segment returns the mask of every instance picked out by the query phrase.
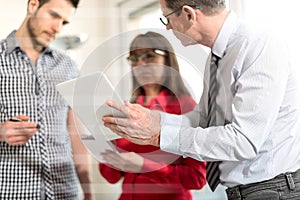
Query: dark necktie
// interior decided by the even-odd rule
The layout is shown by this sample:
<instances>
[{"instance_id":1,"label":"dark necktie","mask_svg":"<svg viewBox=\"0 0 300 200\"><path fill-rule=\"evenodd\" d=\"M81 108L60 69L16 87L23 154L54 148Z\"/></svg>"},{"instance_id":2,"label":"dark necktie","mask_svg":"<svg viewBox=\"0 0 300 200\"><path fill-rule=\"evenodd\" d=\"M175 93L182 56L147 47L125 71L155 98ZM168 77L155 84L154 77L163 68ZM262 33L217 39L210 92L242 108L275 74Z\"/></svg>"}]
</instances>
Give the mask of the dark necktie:
<instances>
[{"instance_id":1,"label":"dark necktie","mask_svg":"<svg viewBox=\"0 0 300 200\"><path fill-rule=\"evenodd\" d=\"M213 53L211 57L210 72L209 88L208 95L208 127L217 125L216 124L216 102L217 88L216 73L217 75L218 62L219 58L215 55ZM206 171L206 178L209 185L212 191L216 191L215 190L220 182L220 172L218 166L219 166L219 162L207 162Z\"/></svg>"}]
</instances>

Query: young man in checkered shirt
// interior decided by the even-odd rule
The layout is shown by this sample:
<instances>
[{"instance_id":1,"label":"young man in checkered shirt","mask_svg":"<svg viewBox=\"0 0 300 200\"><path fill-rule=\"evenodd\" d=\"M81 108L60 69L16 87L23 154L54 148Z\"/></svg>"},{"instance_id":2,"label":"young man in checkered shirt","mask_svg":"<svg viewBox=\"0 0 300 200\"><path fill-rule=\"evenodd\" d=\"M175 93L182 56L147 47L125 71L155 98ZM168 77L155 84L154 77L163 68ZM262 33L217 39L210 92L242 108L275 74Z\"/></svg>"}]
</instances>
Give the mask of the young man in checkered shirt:
<instances>
[{"instance_id":1,"label":"young man in checkered shirt","mask_svg":"<svg viewBox=\"0 0 300 200\"><path fill-rule=\"evenodd\" d=\"M92 199L87 151L82 144L77 133L78 129L75 125L75 119L72 112L66 103L56 90L55 85L59 83L76 77L78 73L75 63L68 57L49 47L49 44L61 30L63 26L69 22L77 7L79 0L29 0L26 17L19 29L11 33L7 38L0 42L0 163L0 199L75 199L77 195L76 172L81 183L85 200ZM21 122L12 122L10 118L17 118Z\"/></svg>"}]
</instances>

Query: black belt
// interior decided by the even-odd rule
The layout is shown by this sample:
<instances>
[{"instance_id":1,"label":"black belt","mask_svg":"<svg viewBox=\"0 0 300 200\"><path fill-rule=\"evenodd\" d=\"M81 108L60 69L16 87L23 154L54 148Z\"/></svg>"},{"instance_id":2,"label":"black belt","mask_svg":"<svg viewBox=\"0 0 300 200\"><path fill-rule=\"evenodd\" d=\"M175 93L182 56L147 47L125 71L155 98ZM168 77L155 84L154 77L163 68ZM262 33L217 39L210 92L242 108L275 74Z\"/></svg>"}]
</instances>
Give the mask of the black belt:
<instances>
[{"instance_id":1,"label":"black belt","mask_svg":"<svg viewBox=\"0 0 300 200\"><path fill-rule=\"evenodd\" d=\"M227 187L226 191L228 198L240 198L244 196L245 194L252 193L250 192L254 190L252 189L255 185L257 188L257 186L261 187L262 191L265 187L265 189L270 188L270 183L279 184L283 187L285 186L290 190L292 191L295 190L295 181L300 182L300 169L295 172L290 172L278 175L272 179L260 182L243 185L239 185L234 187L228 188Z\"/></svg>"}]
</instances>

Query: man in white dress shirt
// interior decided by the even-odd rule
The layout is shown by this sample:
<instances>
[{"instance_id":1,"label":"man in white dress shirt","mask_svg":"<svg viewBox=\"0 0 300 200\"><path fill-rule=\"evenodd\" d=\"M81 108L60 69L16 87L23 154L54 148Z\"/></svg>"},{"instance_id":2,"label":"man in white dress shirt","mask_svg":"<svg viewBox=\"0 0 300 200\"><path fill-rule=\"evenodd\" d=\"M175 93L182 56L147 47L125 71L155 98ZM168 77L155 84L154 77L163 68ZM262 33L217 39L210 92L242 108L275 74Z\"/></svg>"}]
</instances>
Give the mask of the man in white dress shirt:
<instances>
[{"instance_id":1,"label":"man in white dress shirt","mask_svg":"<svg viewBox=\"0 0 300 200\"><path fill-rule=\"evenodd\" d=\"M296 66L291 64L288 51L284 42L275 37L272 32L254 32L241 23L233 12L226 9L225 0L160 0L161 8L164 15L160 20L165 24L167 29L171 29L183 45L190 45L199 44L209 47L211 51L204 75L204 89L199 105L191 112L185 115L172 115L155 111L150 111L138 105L126 103L121 105L111 101L106 102L111 106L125 113L129 117L124 119L107 116L103 118L105 125L123 137L138 144L148 144L159 146L162 150L204 161L219 161L220 182L228 187L227 192L228 199L245 199L249 200L266 199L300 199L300 87ZM208 109L210 69L210 59L212 55L218 56L218 65L216 79L217 85L216 108L216 126L208 126ZM177 31L193 39L187 40L180 36Z\"/></svg>"}]
</instances>

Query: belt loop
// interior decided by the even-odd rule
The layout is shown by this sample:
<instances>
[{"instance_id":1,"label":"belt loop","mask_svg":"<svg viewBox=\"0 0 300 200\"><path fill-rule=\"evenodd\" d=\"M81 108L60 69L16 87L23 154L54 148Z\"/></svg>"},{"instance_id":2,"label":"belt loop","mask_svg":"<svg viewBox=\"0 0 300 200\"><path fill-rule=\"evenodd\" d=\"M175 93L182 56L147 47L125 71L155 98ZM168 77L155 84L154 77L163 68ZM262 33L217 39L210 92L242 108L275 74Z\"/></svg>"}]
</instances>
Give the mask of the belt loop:
<instances>
[{"instance_id":1,"label":"belt loop","mask_svg":"<svg viewBox=\"0 0 300 200\"><path fill-rule=\"evenodd\" d=\"M241 192L242 189L240 185L238 185L238 196L241 200L242 198L242 190Z\"/></svg>"},{"instance_id":2,"label":"belt loop","mask_svg":"<svg viewBox=\"0 0 300 200\"><path fill-rule=\"evenodd\" d=\"M289 173L285 175L288 186L291 191L293 191L295 188L295 184L291 173Z\"/></svg>"}]
</instances>

